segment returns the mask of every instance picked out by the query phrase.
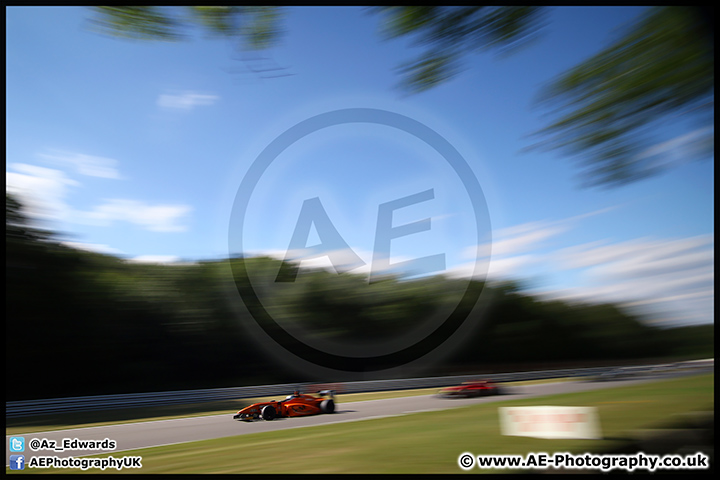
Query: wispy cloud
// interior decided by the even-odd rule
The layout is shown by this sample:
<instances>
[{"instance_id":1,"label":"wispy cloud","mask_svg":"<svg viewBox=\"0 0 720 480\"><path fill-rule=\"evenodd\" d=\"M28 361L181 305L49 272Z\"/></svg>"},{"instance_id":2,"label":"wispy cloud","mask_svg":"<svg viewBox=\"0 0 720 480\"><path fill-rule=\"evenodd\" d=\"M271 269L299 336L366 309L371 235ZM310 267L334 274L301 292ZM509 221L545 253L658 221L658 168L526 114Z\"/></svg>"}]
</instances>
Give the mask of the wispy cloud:
<instances>
[{"instance_id":1,"label":"wispy cloud","mask_svg":"<svg viewBox=\"0 0 720 480\"><path fill-rule=\"evenodd\" d=\"M149 231L162 232L181 232L187 230L187 225L183 223L192 209L189 205L150 205L137 200L111 199L87 212L82 213L84 218L94 223L109 225L117 221L126 222L137 225Z\"/></svg>"},{"instance_id":2,"label":"wispy cloud","mask_svg":"<svg viewBox=\"0 0 720 480\"><path fill-rule=\"evenodd\" d=\"M493 276L502 276L506 274L517 274L516 266L526 265L535 261L534 257L540 249L553 247L552 239L556 239L565 233L573 229L580 220L605 213L618 207L608 207L591 212L559 220L547 220L530 222L493 231L493 239L492 243L467 248L463 254L464 258L479 258L488 261L487 257L492 257L490 264L490 271ZM512 270L505 268L512 266ZM512 258L517 256L517 260Z\"/></svg>"},{"instance_id":3,"label":"wispy cloud","mask_svg":"<svg viewBox=\"0 0 720 480\"><path fill-rule=\"evenodd\" d=\"M682 317L687 321L712 321L714 309L714 235L710 234L680 239L643 239L604 245L600 243L586 244L559 250L553 256L559 269L578 269L583 279L582 285L534 292L548 297L570 300L618 302L633 307L641 306L656 313L671 312L676 321Z\"/></svg>"},{"instance_id":4,"label":"wispy cloud","mask_svg":"<svg viewBox=\"0 0 720 480\"><path fill-rule=\"evenodd\" d=\"M492 253L493 257L504 257L524 253L532 250L542 245L543 241L561 234L565 232L570 228L566 225L561 225L543 224L538 222L522 226L528 230L508 235L507 232L498 232L498 239L492 243Z\"/></svg>"},{"instance_id":5,"label":"wispy cloud","mask_svg":"<svg viewBox=\"0 0 720 480\"><path fill-rule=\"evenodd\" d=\"M475 275L482 276L486 275L488 279L497 280L521 277L524 268L542 261L542 256L537 252L543 248L547 248L553 244L549 240L557 237L571 229L572 223L580 217L575 217L560 221L545 221L531 222L498 230L493 233L493 243L467 248L463 253L464 257L478 260L453 267L446 274L453 277L467 277Z\"/></svg>"},{"instance_id":6,"label":"wispy cloud","mask_svg":"<svg viewBox=\"0 0 720 480\"><path fill-rule=\"evenodd\" d=\"M187 91L183 92L171 94L167 93L161 94L158 98L157 105L164 109L175 110L191 110L197 106L207 106L212 105L219 100L220 97L214 94L200 93L192 91Z\"/></svg>"},{"instance_id":7,"label":"wispy cloud","mask_svg":"<svg viewBox=\"0 0 720 480\"><path fill-rule=\"evenodd\" d=\"M71 168L75 173L86 176L97 177L111 179L123 179L117 168L118 163L115 159L104 157L79 153L60 151L54 151L51 153L42 153L38 156L57 165Z\"/></svg>"},{"instance_id":8,"label":"wispy cloud","mask_svg":"<svg viewBox=\"0 0 720 480\"><path fill-rule=\"evenodd\" d=\"M450 276L466 278L487 272L487 280L521 280L540 274L546 282L546 286L529 290L532 294L572 301L619 303L630 307L642 307L644 312L652 312L654 318L662 317L677 322L712 322L714 307L714 234L676 239L641 238L612 243L607 240L569 246L563 235L577 227L579 221L611 209L605 209L557 221L537 221L510 227L493 232L492 250L487 244L465 250L465 257L478 260L455 266L446 273ZM568 277L576 278L574 286L567 286Z\"/></svg>"},{"instance_id":9,"label":"wispy cloud","mask_svg":"<svg viewBox=\"0 0 720 480\"><path fill-rule=\"evenodd\" d=\"M714 319L714 233L684 238L639 238L618 242L603 240L575 245L569 244L567 233L581 226L581 222L593 216L608 212L611 208L559 220L529 222L493 232L492 255L489 244L466 248L465 257L472 261L450 267L444 274L454 278L468 278L477 274L489 280L523 280L539 274L543 279L543 287L528 288L528 293L546 298L595 303L608 302L639 309L650 320L675 324L709 323ZM331 267L326 256L303 262L303 267ZM372 252L357 252L368 264L353 272L368 273ZM271 252L275 258L284 258L284 252Z\"/></svg>"},{"instance_id":10,"label":"wispy cloud","mask_svg":"<svg viewBox=\"0 0 720 480\"><path fill-rule=\"evenodd\" d=\"M714 127L702 127L685 134L677 136L667 141L659 143L648 148L642 152L637 156L637 160L641 160L649 163L654 167L664 167L674 163L681 163L705 154L711 155L713 150L712 146L714 139Z\"/></svg>"},{"instance_id":11,"label":"wispy cloud","mask_svg":"<svg viewBox=\"0 0 720 480\"><path fill-rule=\"evenodd\" d=\"M700 236L674 240L655 240L647 238L606 245L601 242L595 242L571 247L559 250L556 254L557 260L567 269L598 266L598 272L619 273L636 273L641 270L656 272L668 266L672 269L678 265L688 266L696 262L703 264L713 261L712 251L708 251L706 247L714 243L714 235Z\"/></svg>"},{"instance_id":12,"label":"wispy cloud","mask_svg":"<svg viewBox=\"0 0 720 480\"><path fill-rule=\"evenodd\" d=\"M182 232L187 230L186 220L193 207L181 204L149 204L142 201L125 199L110 199L88 210L82 210L71 207L67 202L70 188L80 186L79 182L70 178L65 171L21 163L9 164L6 174L6 190L10 193L18 196L28 217L32 219L44 221L49 220L80 224L91 224L108 226L117 221L131 223L149 231L160 232ZM74 161L80 157L66 156L57 156L65 160L64 166L100 173L94 168L103 163L82 160ZM119 178L106 169L104 178Z\"/></svg>"},{"instance_id":13,"label":"wispy cloud","mask_svg":"<svg viewBox=\"0 0 720 480\"><path fill-rule=\"evenodd\" d=\"M161 264L165 265L170 264L180 264L180 258L176 256L166 255L142 255L126 260L130 263L149 264Z\"/></svg>"},{"instance_id":14,"label":"wispy cloud","mask_svg":"<svg viewBox=\"0 0 720 480\"><path fill-rule=\"evenodd\" d=\"M66 246L80 250L97 253L114 255L118 255L124 253L119 250L103 244L95 244L79 242L71 242L67 241L61 243Z\"/></svg>"},{"instance_id":15,"label":"wispy cloud","mask_svg":"<svg viewBox=\"0 0 720 480\"><path fill-rule=\"evenodd\" d=\"M397 270L398 265L412 259L402 256L391 256L388 260L389 264L373 265L374 256L373 252L361 249L346 249L323 252L320 256L312 256L315 252L311 249L294 251L270 250L247 252L248 256L265 256L280 260L288 258L301 269L322 269L332 272L338 270L358 275L368 276L372 273L377 274L393 273L401 275L405 273ZM362 265L356 261L358 257L362 260Z\"/></svg>"},{"instance_id":16,"label":"wispy cloud","mask_svg":"<svg viewBox=\"0 0 720 480\"><path fill-rule=\"evenodd\" d=\"M65 201L69 188L80 185L77 181L70 179L63 171L21 163L13 163L8 166L11 171L6 172L6 191L19 197L29 218L44 220L68 219L71 209Z\"/></svg>"}]
</instances>

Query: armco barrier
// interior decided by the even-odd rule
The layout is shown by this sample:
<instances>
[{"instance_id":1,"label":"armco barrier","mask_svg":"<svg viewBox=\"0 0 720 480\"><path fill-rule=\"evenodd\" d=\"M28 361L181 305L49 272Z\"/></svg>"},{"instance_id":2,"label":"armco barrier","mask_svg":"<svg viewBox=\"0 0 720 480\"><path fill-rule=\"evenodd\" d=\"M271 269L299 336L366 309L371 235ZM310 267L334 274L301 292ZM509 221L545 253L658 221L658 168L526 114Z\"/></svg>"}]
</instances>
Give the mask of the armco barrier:
<instances>
[{"instance_id":1,"label":"armco barrier","mask_svg":"<svg viewBox=\"0 0 720 480\"><path fill-rule=\"evenodd\" d=\"M295 390L303 390L312 385L307 383L287 384L209 389L140 393L59 398L6 402L6 418L29 416L53 413L129 408L145 406L161 406L210 402L213 401L282 395ZM359 393L364 392L442 387L482 378L499 382L535 380L568 377L583 377L600 375L614 369L613 367L598 367L594 368L553 370L485 375L473 375L380 380L349 382L334 384L336 389L345 393ZM647 366L648 370L654 366Z\"/></svg>"}]
</instances>

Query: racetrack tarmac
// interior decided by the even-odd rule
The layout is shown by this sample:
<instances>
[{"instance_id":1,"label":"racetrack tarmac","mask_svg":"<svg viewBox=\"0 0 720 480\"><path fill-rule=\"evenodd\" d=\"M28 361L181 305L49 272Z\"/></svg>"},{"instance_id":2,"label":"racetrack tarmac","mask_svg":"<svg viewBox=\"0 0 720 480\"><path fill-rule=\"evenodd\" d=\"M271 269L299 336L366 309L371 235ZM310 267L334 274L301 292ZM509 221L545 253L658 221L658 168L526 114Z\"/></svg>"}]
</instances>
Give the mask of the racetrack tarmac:
<instances>
[{"instance_id":1,"label":"racetrack tarmac","mask_svg":"<svg viewBox=\"0 0 720 480\"><path fill-rule=\"evenodd\" d=\"M505 387L507 395L467 399L457 398L449 399L431 395L342 403L337 403L335 414L279 419L271 421L242 422L232 419L233 412L221 415L142 422L125 424L71 429L27 434L13 434L25 438L25 456L40 455L63 457L74 457L102 453L106 454L135 449L270 431L363 420L445 409L506 400L575 392L630 385L644 380L627 380L602 382L572 381L523 386ZM115 450L59 450L32 451L31 446L32 439L56 441L60 446L63 439L95 440L101 441L107 438L118 442ZM6 466L9 461L9 436L6 436Z\"/></svg>"}]
</instances>

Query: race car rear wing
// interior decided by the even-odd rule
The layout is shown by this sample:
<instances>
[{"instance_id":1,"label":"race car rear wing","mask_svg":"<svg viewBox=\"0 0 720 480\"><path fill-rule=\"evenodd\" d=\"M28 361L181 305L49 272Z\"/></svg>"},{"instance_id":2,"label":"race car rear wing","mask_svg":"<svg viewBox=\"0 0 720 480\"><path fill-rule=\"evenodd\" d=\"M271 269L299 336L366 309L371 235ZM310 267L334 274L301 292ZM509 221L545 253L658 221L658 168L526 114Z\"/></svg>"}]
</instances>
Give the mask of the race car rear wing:
<instances>
[{"instance_id":1,"label":"race car rear wing","mask_svg":"<svg viewBox=\"0 0 720 480\"><path fill-rule=\"evenodd\" d=\"M323 390L319 392L318 391L318 395L324 396L328 396L330 398L334 398L335 394L335 391L331 390Z\"/></svg>"}]
</instances>

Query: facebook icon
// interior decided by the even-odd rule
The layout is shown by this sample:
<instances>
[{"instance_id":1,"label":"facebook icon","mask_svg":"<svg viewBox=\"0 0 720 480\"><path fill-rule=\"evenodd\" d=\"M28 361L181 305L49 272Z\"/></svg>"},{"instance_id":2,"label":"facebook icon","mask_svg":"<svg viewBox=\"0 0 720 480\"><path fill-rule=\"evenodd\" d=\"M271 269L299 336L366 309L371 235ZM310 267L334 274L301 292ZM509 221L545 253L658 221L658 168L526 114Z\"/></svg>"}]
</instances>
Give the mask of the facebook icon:
<instances>
[{"instance_id":1,"label":"facebook icon","mask_svg":"<svg viewBox=\"0 0 720 480\"><path fill-rule=\"evenodd\" d=\"M10 455L10 460L9 464L11 470L24 470L25 466L25 460L24 455Z\"/></svg>"}]
</instances>

